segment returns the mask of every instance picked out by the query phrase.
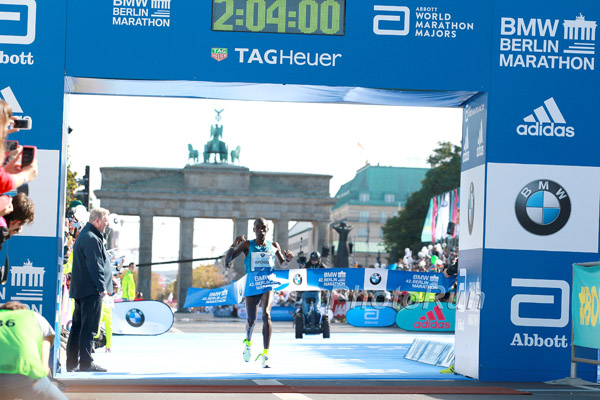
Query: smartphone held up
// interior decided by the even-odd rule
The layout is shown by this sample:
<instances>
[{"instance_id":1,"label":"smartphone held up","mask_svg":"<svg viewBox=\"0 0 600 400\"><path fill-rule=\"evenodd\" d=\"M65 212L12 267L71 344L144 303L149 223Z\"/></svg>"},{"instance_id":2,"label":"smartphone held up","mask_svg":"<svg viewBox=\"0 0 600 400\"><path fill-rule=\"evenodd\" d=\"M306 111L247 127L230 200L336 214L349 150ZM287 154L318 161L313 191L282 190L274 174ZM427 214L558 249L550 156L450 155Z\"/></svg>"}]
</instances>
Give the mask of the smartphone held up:
<instances>
[{"instance_id":1,"label":"smartphone held up","mask_svg":"<svg viewBox=\"0 0 600 400\"><path fill-rule=\"evenodd\" d=\"M26 119L17 119L13 120L12 124L12 128L23 130L31 130L32 128L32 120L28 118L24 118Z\"/></svg>"},{"instance_id":2,"label":"smartphone held up","mask_svg":"<svg viewBox=\"0 0 600 400\"><path fill-rule=\"evenodd\" d=\"M21 162L21 167L23 168L30 165L34 160L36 156L36 152L37 148L34 146L22 146L23 150L22 149Z\"/></svg>"}]
</instances>

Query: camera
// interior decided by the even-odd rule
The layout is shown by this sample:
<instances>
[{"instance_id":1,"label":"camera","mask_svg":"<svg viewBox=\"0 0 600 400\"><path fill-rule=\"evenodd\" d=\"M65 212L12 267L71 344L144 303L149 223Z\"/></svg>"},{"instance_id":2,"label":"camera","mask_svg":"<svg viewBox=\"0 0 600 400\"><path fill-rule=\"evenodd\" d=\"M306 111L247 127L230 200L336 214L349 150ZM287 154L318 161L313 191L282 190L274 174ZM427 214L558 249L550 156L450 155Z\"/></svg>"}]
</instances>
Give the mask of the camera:
<instances>
[{"instance_id":1,"label":"camera","mask_svg":"<svg viewBox=\"0 0 600 400\"><path fill-rule=\"evenodd\" d=\"M304 266L306 264L307 260L307 258L302 250L300 250L297 255L297 262L300 266Z\"/></svg>"},{"instance_id":2,"label":"camera","mask_svg":"<svg viewBox=\"0 0 600 400\"><path fill-rule=\"evenodd\" d=\"M30 130L32 127L32 120L27 118L25 119L19 119L13 120L12 125L13 128L17 128L23 130Z\"/></svg>"}]
</instances>

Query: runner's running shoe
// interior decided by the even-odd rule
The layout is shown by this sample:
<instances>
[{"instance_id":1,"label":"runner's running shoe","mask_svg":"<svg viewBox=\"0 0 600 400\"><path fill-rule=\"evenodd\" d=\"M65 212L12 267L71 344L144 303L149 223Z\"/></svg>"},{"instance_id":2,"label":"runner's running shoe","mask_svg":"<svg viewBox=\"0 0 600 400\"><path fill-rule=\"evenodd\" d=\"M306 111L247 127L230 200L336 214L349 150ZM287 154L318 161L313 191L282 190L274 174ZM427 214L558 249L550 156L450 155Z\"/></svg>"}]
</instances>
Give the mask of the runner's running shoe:
<instances>
[{"instance_id":1,"label":"runner's running shoe","mask_svg":"<svg viewBox=\"0 0 600 400\"><path fill-rule=\"evenodd\" d=\"M260 357L262 365L262 367L265 368L270 368L270 366L268 364L268 358L266 354L262 353L256 357L255 361L258 361Z\"/></svg>"},{"instance_id":2,"label":"runner's running shoe","mask_svg":"<svg viewBox=\"0 0 600 400\"><path fill-rule=\"evenodd\" d=\"M245 339L243 340L244 345L243 358L245 362L249 362L251 357L251 342Z\"/></svg>"},{"instance_id":3,"label":"runner's running shoe","mask_svg":"<svg viewBox=\"0 0 600 400\"><path fill-rule=\"evenodd\" d=\"M440 373L449 374L454 374L455 372L454 368L454 364L453 364L448 368L440 371Z\"/></svg>"}]
</instances>

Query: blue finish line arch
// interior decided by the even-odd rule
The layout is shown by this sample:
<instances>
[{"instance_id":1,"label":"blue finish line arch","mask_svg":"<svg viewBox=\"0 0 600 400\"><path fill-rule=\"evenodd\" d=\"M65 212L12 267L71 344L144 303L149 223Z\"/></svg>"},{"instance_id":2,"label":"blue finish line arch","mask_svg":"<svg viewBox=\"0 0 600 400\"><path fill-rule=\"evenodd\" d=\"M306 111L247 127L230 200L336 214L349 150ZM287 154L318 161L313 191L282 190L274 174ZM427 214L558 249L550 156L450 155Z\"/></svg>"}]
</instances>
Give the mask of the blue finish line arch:
<instances>
[{"instance_id":1,"label":"blue finish line arch","mask_svg":"<svg viewBox=\"0 0 600 400\"><path fill-rule=\"evenodd\" d=\"M0 302L19 298L56 323L62 255L68 107L69 93L123 94L221 98L258 97L275 101L344 101L356 103L460 106L464 108L461 204L467 204L469 226L461 228L459 286L466 299L485 293L483 308L459 303L456 320L456 372L485 381L545 381L569 376L570 357L571 327L568 314L572 263L598 259L599 233L600 163L597 154L596 106L600 101L596 38L600 7L594 0L533 0L525 3L514 0L439 0L427 2L412 0L218 0L193 2L178 0L103 0L92 2L21 0L0 0L0 94L18 114L34 120L31 132L15 134L15 139L38 147L40 175L29 187L36 206L36 224L11 241L11 277L20 274L42 276L39 280L12 279L0 289ZM549 214L558 215L562 225L547 229ZM569 208L551 198L569 199Z\"/></svg>"}]
</instances>

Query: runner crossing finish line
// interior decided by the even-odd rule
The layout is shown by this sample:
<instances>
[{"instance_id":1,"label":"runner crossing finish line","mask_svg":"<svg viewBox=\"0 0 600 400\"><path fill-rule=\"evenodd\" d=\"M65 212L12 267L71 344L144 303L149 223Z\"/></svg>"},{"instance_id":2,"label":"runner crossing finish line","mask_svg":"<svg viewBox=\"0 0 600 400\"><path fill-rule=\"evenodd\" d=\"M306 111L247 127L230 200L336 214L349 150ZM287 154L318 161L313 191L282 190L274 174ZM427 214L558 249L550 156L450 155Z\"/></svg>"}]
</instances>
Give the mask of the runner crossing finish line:
<instances>
[{"instance_id":1,"label":"runner crossing finish line","mask_svg":"<svg viewBox=\"0 0 600 400\"><path fill-rule=\"evenodd\" d=\"M277 270L270 272L250 272L239 280L223 287L213 289L189 288L187 294L184 307L193 307L227 305L239 304L244 297L261 294L271 290L280 291L286 290L297 291L331 290L338 289L395 291L393 290L438 293L446 293L456 280L455 276L449 278L440 273L430 273L367 268L332 268L330 269L303 269Z\"/></svg>"}]
</instances>

